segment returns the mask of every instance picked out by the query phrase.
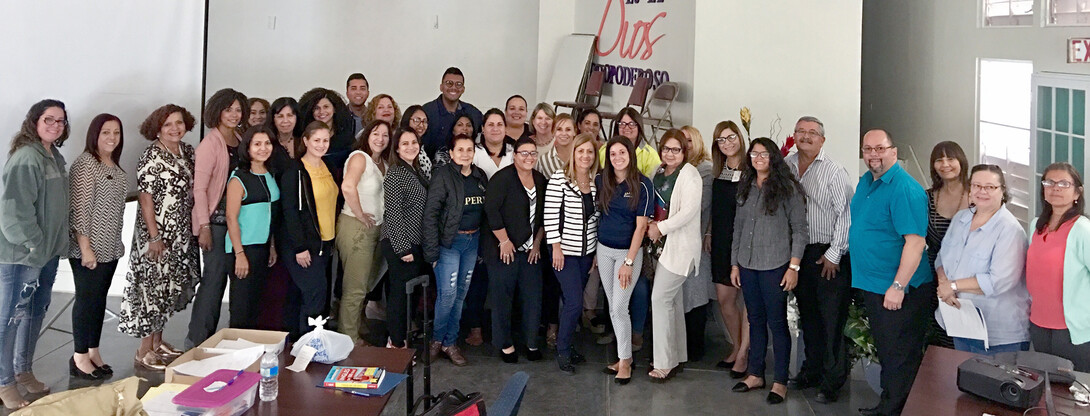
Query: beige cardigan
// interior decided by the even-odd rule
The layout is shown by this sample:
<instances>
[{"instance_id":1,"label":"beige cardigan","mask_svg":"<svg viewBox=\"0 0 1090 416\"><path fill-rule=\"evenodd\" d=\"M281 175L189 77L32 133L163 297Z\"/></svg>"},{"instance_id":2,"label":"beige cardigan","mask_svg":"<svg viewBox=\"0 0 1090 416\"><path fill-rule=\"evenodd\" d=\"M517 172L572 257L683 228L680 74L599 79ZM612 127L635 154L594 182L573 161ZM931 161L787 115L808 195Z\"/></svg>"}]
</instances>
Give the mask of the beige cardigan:
<instances>
[{"instance_id":1,"label":"beige cardigan","mask_svg":"<svg viewBox=\"0 0 1090 416\"><path fill-rule=\"evenodd\" d=\"M683 163L670 198L670 207L667 219L657 223L660 232L668 237L659 260L660 264L672 273L684 276L693 270L699 268L702 237L700 225L702 189L702 180L697 169L688 163Z\"/></svg>"}]
</instances>

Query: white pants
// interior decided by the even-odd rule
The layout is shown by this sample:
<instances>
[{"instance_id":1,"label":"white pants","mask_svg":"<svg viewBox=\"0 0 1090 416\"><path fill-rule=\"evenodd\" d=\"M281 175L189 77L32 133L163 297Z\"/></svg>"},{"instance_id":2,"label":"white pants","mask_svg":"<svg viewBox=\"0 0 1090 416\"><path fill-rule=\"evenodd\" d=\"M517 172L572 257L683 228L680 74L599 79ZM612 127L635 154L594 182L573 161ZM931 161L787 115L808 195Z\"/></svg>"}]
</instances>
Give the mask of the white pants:
<instances>
[{"instance_id":1,"label":"white pants","mask_svg":"<svg viewBox=\"0 0 1090 416\"><path fill-rule=\"evenodd\" d=\"M683 307L683 293L682 288L687 276L674 274L660 264L656 268L655 279L651 295L651 303L653 334L653 363L655 369L669 370L688 360L686 331Z\"/></svg>"},{"instance_id":2,"label":"white pants","mask_svg":"<svg viewBox=\"0 0 1090 416\"><path fill-rule=\"evenodd\" d=\"M614 331L617 341L617 350L618 358L623 360L632 358L632 347L631 342L632 332L629 305L633 290L638 281L643 259L643 248L640 248L634 259L631 280L627 286L622 288L619 281L619 270L623 265L628 249L618 250L599 244L596 254L601 277L601 282L609 304L609 311Z\"/></svg>"}]
</instances>

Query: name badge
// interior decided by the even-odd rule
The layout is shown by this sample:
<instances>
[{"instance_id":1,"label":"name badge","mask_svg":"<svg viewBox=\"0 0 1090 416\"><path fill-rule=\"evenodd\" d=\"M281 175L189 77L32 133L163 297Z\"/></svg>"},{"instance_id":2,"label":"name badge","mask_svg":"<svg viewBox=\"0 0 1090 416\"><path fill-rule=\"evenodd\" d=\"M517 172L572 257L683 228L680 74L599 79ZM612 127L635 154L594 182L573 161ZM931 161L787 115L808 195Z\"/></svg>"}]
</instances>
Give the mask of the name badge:
<instances>
[{"instance_id":1,"label":"name badge","mask_svg":"<svg viewBox=\"0 0 1090 416\"><path fill-rule=\"evenodd\" d=\"M730 179L731 182L739 182L741 178L741 171L733 171L733 172Z\"/></svg>"}]
</instances>

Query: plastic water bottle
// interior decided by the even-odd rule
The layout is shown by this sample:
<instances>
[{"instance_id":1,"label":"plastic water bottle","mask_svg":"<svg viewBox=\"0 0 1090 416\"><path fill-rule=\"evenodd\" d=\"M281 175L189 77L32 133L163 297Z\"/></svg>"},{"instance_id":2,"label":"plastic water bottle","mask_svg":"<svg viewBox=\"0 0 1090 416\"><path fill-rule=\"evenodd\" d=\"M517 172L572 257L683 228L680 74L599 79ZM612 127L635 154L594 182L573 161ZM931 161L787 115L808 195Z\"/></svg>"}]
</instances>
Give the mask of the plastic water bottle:
<instances>
[{"instance_id":1,"label":"plastic water bottle","mask_svg":"<svg viewBox=\"0 0 1090 416\"><path fill-rule=\"evenodd\" d=\"M276 400L278 393L278 358L274 351L267 349L261 360L260 370L261 378L259 389L259 394L260 400L266 402Z\"/></svg>"}]
</instances>

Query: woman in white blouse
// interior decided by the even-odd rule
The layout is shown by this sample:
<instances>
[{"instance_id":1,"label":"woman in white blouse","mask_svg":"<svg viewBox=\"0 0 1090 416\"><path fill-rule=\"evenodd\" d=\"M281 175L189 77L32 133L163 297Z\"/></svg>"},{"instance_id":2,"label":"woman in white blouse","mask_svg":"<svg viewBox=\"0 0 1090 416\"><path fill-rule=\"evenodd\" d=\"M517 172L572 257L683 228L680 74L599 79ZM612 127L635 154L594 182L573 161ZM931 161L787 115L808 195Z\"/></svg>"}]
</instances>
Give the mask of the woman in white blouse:
<instances>
[{"instance_id":1,"label":"woman in white blouse","mask_svg":"<svg viewBox=\"0 0 1090 416\"><path fill-rule=\"evenodd\" d=\"M481 140L477 145L473 161L473 165L481 168L489 179L499 170L512 164L514 149L510 144L505 142L506 134L505 115L501 110L493 108L484 113Z\"/></svg>"}]
</instances>

